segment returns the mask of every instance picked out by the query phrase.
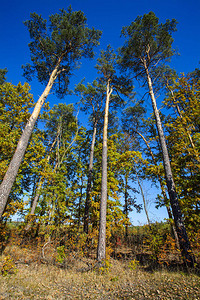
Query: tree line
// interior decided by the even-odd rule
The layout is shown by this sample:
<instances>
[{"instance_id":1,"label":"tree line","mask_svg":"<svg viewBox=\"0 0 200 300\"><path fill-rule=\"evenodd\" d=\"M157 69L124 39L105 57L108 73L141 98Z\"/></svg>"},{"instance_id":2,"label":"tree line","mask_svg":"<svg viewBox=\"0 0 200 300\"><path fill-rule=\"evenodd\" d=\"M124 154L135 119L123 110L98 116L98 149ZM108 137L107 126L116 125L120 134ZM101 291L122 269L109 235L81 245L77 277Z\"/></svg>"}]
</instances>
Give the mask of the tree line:
<instances>
[{"instance_id":1,"label":"tree line","mask_svg":"<svg viewBox=\"0 0 200 300\"><path fill-rule=\"evenodd\" d=\"M78 119L78 113L73 104L60 103L51 108L45 102L51 90L60 98L70 93L69 86L71 75L82 58L94 59L94 47L99 45L102 31L88 28L85 15L80 11L73 11L70 6L67 11L63 9L50 17L48 22L35 13L31 13L30 20L24 22L30 33L30 43L31 63L23 67L24 75L28 82L35 76L45 86L44 91L35 104L30 91L30 86L26 83L15 86L7 82L5 69L0 71L1 149L1 169L0 204L1 222L5 222L16 212L21 214L26 220L25 230L29 230L34 221L59 227L64 224L75 224L78 231L84 231L86 235L93 228L98 229L97 261L103 261L106 257L106 229L121 226L125 228L125 234L128 235L130 210L140 211L142 206L137 203L137 193L141 192L149 226L151 227L141 182L145 178L160 187L161 193L157 197L157 206L166 206L168 214L178 246L187 265L192 266L196 262L191 250L190 240L198 231L200 221L199 216L199 95L199 68L188 74L179 76L174 69L170 68L167 64L175 53L172 47L173 41L172 35L176 30L176 20L167 20L162 24L153 12L138 17L128 26L122 28L121 34L124 38L124 44L116 51L109 45L101 52L96 64L98 75L92 83L85 84L84 80L77 84L73 92L79 97L79 108L88 115L88 128L83 127ZM145 95L139 99L134 84L138 80L146 91ZM144 103L147 96L151 99L153 114L148 118ZM158 109L157 99L161 93L165 114ZM138 183L139 191L132 187L134 182Z\"/></svg>"}]
</instances>

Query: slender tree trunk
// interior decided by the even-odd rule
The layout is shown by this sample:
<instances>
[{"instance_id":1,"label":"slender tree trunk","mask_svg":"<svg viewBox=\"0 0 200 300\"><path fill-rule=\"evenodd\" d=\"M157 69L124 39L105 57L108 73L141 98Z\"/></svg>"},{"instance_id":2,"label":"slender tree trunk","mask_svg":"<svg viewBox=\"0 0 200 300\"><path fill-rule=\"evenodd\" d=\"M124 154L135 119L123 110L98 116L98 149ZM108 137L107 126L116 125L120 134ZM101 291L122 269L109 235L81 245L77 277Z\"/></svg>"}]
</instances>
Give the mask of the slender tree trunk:
<instances>
[{"instance_id":1,"label":"slender tree trunk","mask_svg":"<svg viewBox=\"0 0 200 300\"><path fill-rule=\"evenodd\" d=\"M163 184L162 179L158 171L158 178L160 185L164 200L165 205L166 207L169 218L170 219L172 219L172 221L171 225L175 240L177 248L179 249L180 247L177 233L176 228L174 224L174 222L169 205L168 200L166 193L165 188ZM144 141L148 149L153 161L155 166L157 166L157 163L153 153L150 146L145 138L140 132L136 131L142 138Z\"/></svg>"},{"instance_id":2,"label":"slender tree trunk","mask_svg":"<svg viewBox=\"0 0 200 300\"><path fill-rule=\"evenodd\" d=\"M180 248L179 240L178 236L175 225L174 226L174 221L171 210L169 206L170 205L166 205L167 212L170 220L173 220L169 223L171 224L171 229L173 233L175 240L176 245L179 250Z\"/></svg>"},{"instance_id":3,"label":"slender tree trunk","mask_svg":"<svg viewBox=\"0 0 200 300\"><path fill-rule=\"evenodd\" d=\"M53 225L54 221L54 218L56 206L56 202L57 196L55 193L55 191L53 191L53 194L50 199L49 204L49 219L48 223L49 225ZM52 207L51 208L51 204L52 202ZM52 201L51 200L52 198Z\"/></svg>"},{"instance_id":4,"label":"slender tree trunk","mask_svg":"<svg viewBox=\"0 0 200 300\"><path fill-rule=\"evenodd\" d=\"M31 223L32 217L29 217L31 216L33 216L35 212L36 207L40 196L40 191L42 187L43 181L41 180L40 179L38 187L36 191L35 198L34 196L33 202L31 208L31 209L30 216L29 216L28 215L28 220L26 225L24 229L26 230L24 231L28 231L30 229L31 225Z\"/></svg>"},{"instance_id":5,"label":"slender tree trunk","mask_svg":"<svg viewBox=\"0 0 200 300\"><path fill-rule=\"evenodd\" d=\"M101 262L103 260L106 258L106 221L107 199L107 138L108 120L109 104L110 96L112 92L112 88L110 88L109 80L108 79L107 88L106 102L105 109L104 121L103 138L102 159L102 172L101 189L100 210L99 232L98 244L97 253L97 260Z\"/></svg>"},{"instance_id":6,"label":"slender tree trunk","mask_svg":"<svg viewBox=\"0 0 200 300\"><path fill-rule=\"evenodd\" d=\"M125 202L125 208L124 210L125 214L127 220L128 218L128 194L127 190L128 182L128 176L125 176L125 200L124 198ZM126 222L125 227L125 236L127 242L128 236L128 225Z\"/></svg>"},{"instance_id":7,"label":"slender tree trunk","mask_svg":"<svg viewBox=\"0 0 200 300\"><path fill-rule=\"evenodd\" d=\"M79 233L81 222L81 206L83 195L83 174L81 174L81 182L80 191L80 195L78 205L78 221L77 219L78 227L78 231Z\"/></svg>"},{"instance_id":8,"label":"slender tree trunk","mask_svg":"<svg viewBox=\"0 0 200 300\"><path fill-rule=\"evenodd\" d=\"M136 177L137 177L138 184L140 188L141 193L143 201L145 213L147 218L147 220L150 230L151 228L151 223L149 217L148 211L147 208L146 201L143 190L142 185L141 185L139 177L135 168Z\"/></svg>"},{"instance_id":9,"label":"slender tree trunk","mask_svg":"<svg viewBox=\"0 0 200 300\"><path fill-rule=\"evenodd\" d=\"M39 182L38 187L36 191L36 193L31 207L31 211L30 214L33 215L35 211L40 195L40 193L43 183L43 178L41 178ZM52 150L54 147L57 140L58 136L59 133L58 133L55 138L53 142L49 151L49 153L47 157L47 161L48 163L50 159L50 155L52 151Z\"/></svg>"},{"instance_id":10,"label":"slender tree trunk","mask_svg":"<svg viewBox=\"0 0 200 300\"><path fill-rule=\"evenodd\" d=\"M175 185L173 178L172 173L169 157L162 125L153 90L152 85L151 78L147 67L145 64L145 68L149 90L149 92L152 102L153 109L155 117L159 138L161 148L163 157L163 163L165 171L165 175L168 191L169 196L175 223L176 228L179 240L179 244L185 264L192 267L194 266L194 257L191 253L191 248L187 233L184 224L181 210L179 204L178 200L178 196L176 192Z\"/></svg>"},{"instance_id":11,"label":"slender tree trunk","mask_svg":"<svg viewBox=\"0 0 200 300\"><path fill-rule=\"evenodd\" d=\"M6 206L10 192L15 181L19 168L24 156L30 138L35 124L37 120L42 107L57 77L57 75L59 64L58 64L54 70L51 75L48 83L43 93L40 97L36 104L33 112L28 122L27 123L25 128L18 143L17 147L4 178L0 186L0 218L1 218Z\"/></svg>"},{"instance_id":12,"label":"slender tree trunk","mask_svg":"<svg viewBox=\"0 0 200 300\"><path fill-rule=\"evenodd\" d=\"M87 235L88 234L89 220L89 216L90 200L90 196L92 179L93 163L94 153L94 149L96 137L97 123L96 119L94 123L92 142L91 144L90 155L89 166L88 175L88 179L86 193L85 209L84 214L84 231Z\"/></svg>"},{"instance_id":13,"label":"slender tree trunk","mask_svg":"<svg viewBox=\"0 0 200 300\"><path fill-rule=\"evenodd\" d=\"M40 180L35 196L31 207L31 211L30 213L32 216L35 212L36 207L40 196L40 192L42 187L43 181L44 180Z\"/></svg>"},{"instance_id":14,"label":"slender tree trunk","mask_svg":"<svg viewBox=\"0 0 200 300\"><path fill-rule=\"evenodd\" d=\"M47 157L47 162L49 162L51 153L56 143L57 142L58 142L57 155L57 161L54 168L54 172L56 172L58 167L58 170L64 159L65 155L68 150L72 145L76 139L78 134L78 127L77 125L77 130L74 138L70 144L65 150L61 159L60 158L58 153L59 149L59 140L58 140L60 133L61 129L60 124L58 127L57 134L52 144ZM32 204L31 209L30 215L34 215L37 204L39 200L40 194L41 189L44 182L44 177L42 177L39 182L38 188L37 188L35 196ZM25 228L25 230L29 230L31 225L30 222L28 222ZM58 160L59 158L59 162Z\"/></svg>"}]
</instances>

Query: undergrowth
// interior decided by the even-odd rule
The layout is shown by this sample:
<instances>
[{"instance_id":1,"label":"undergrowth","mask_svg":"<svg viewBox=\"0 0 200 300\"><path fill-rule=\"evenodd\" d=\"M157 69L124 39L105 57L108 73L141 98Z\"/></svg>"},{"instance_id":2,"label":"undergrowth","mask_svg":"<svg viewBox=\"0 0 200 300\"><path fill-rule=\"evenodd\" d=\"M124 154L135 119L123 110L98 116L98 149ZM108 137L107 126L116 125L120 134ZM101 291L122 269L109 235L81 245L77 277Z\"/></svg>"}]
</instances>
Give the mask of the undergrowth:
<instances>
[{"instance_id":1,"label":"undergrowth","mask_svg":"<svg viewBox=\"0 0 200 300\"><path fill-rule=\"evenodd\" d=\"M82 268L95 261L87 260L78 260L64 268L59 267L54 265L50 265L42 263L32 263L28 264L16 262L17 273L13 273L8 276L0 276L0 299L92 299L182 299L199 299L200 280L198 276L194 274L187 274L180 272L170 272L164 269L158 271L148 272L137 263L125 261L119 261L114 259L110 259L108 264L105 265L105 269L92 269L86 272L79 272Z\"/></svg>"},{"instance_id":2,"label":"undergrowth","mask_svg":"<svg viewBox=\"0 0 200 300\"><path fill-rule=\"evenodd\" d=\"M136 232L129 240L124 240L122 235L113 235L107 245L107 259L100 264L96 260L97 235L92 231L88 236L83 234L65 230L48 234L43 231L36 236L34 231L27 233L17 230L12 230L9 237L4 244L4 250L0 258L0 299L98 299L195 299L200 299L200 282L198 268L185 272L179 251L176 247L174 240L166 230L159 238L158 233L154 239L150 239L150 232L144 227L140 233ZM199 264L199 255L197 259Z\"/></svg>"}]
</instances>

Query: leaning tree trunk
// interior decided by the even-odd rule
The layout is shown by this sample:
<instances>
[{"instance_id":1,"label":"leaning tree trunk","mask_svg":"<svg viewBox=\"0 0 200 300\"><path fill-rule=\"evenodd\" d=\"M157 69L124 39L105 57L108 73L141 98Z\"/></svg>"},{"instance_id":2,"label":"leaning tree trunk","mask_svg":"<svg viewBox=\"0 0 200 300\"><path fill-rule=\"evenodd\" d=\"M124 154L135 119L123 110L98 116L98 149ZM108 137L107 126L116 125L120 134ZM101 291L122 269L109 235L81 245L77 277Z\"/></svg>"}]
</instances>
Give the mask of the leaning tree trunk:
<instances>
[{"instance_id":1,"label":"leaning tree trunk","mask_svg":"<svg viewBox=\"0 0 200 300\"><path fill-rule=\"evenodd\" d=\"M84 231L87 235L88 234L89 220L89 216L90 200L91 186L92 180L93 162L94 154L94 150L96 135L97 125L97 121L95 120L94 124L92 141L91 145L90 154L89 166L88 175L88 179L86 193L85 209L84 214Z\"/></svg>"},{"instance_id":2,"label":"leaning tree trunk","mask_svg":"<svg viewBox=\"0 0 200 300\"><path fill-rule=\"evenodd\" d=\"M182 213L179 205L178 196L176 192L175 185L173 178L169 157L168 151L167 149L166 142L158 109L157 108L156 100L154 95L151 78L148 69L144 63L147 79L149 89L149 93L151 98L154 114L159 137L160 144L162 152L163 158L163 163L165 171L165 175L171 206L175 224L179 240L180 249L185 263L189 266L193 267L195 258L191 253L191 247L183 220Z\"/></svg>"},{"instance_id":3,"label":"leaning tree trunk","mask_svg":"<svg viewBox=\"0 0 200 300\"><path fill-rule=\"evenodd\" d=\"M101 189L100 210L99 232L98 244L97 253L97 260L100 262L106 258L106 221L107 199L107 139L108 119L109 103L111 92L112 94L112 89L109 84L109 80L108 79L107 88L106 103L105 108L104 123L103 134L103 138L102 159L102 170Z\"/></svg>"},{"instance_id":4,"label":"leaning tree trunk","mask_svg":"<svg viewBox=\"0 0 200 300\"><path fill-rule=\"evenodd\" d=\"M59 62L56 67L51 74L49 81L43 93L40 97L36 104L33 112L28 122L27 123L25 128L18 143L17 147L4 178L0 186L0 218L1 218L7 204L8 198L17 175L19 168L24 156L30 138L35 124L37 120L40 113L42 107L57 77L58 70L59 66Z\"/></svg>"}]
</instances>

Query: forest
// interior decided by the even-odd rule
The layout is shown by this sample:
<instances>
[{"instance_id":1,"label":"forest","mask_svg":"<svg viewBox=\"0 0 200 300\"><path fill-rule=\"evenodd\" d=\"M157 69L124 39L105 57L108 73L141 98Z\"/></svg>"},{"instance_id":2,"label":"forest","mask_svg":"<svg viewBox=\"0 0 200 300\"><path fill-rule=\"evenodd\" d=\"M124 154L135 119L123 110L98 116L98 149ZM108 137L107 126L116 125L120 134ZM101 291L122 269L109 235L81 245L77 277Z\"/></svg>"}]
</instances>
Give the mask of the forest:
<instances>
[{"instance_id":1,"label":"forest","mask_svg":"<svg viewBox=\"0 0 200 300\"><path fill-rule=\"evenodd\" d=\"M30 13L30 19L24 22L30 36L30 62L22 66L23 74L27 82L15 85L7 81L7 69L0 69L0 227L1 271L3 278L13 279L24 265L33 266L32 275L41 264L48 274L50 266L60 279L64 276L60 272L76 268L74 276L77 280L74 297L70 289L58 295L51 285L55 298L48 298L44 291L43 299L102 299L86 288L90 280L92 288L107 293L104 299L198 299L199 292L200 240L200 69L196 68L187 74L178 74L170 65L170 59L177 53L173 46L173 35L177 28L177 20L171 19L162 24L153 12L136 17L131 24L122 28L121 33L123 40L121 47L114 49L109 45L101 50L95 66L98 75L91 83L84 78L71 89L69 84L75 70L79 68L83 59L95 59L95 49L101 46L101 30L89 27L84 13L70 8L51 15L47 21L35 13ZM161 269L178 270L175 281L180 288L185 282L179 273L184 272L194 275L188 281L187 293L174 298L167 294L162 279L151 279L156 287L151 289L149 279L145 279L145 287L138 288L137 297L133 287L127 286L127 278L136 276L144 267L147 271ZM158 192L153 204L156 208L165 207L168 218L161 222L153 222L150 217L143 182L148 181ZM145 210L147 224L142 226L132 226L129 214ZM36 78L44 87L43 93L36 100L31 93L31 78ZM40 299L36 291L21 297L19 290L6 298L4 291L1 299ZM98 275L99 280L89 277L83 295L81 291L83 287L78 280L77 273ZM117 269L124 274L124 266L118 265L122 260L130 274L126 273L123 289L119 284ZM55 95L57 104L50 107L48 100L50 94ZM110 285L105 288L102 277L109 276ZM147 114L146 100L151 102L151 113ZM79 118L80 111L85 113L85 125ZM76 104L70 102L70 97L75 95L78 100ZM137 86L142 87L143 95L137 93ZM144 203L137 202L139 193ZM117 287L115 293L111 286ZM145 297L145 288L149 291ZM96 289L98 283L102 288ZM47 281L44 286L52 283ZM73 287L73 282L67 283Z\"/></svg>"}]
</instances>

